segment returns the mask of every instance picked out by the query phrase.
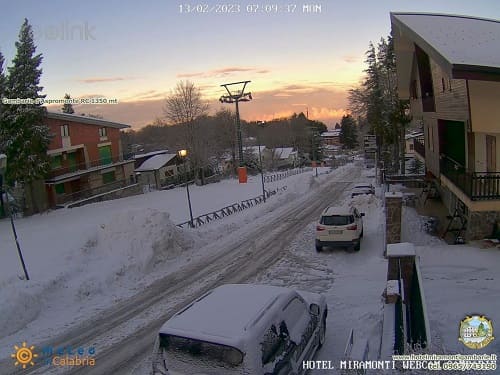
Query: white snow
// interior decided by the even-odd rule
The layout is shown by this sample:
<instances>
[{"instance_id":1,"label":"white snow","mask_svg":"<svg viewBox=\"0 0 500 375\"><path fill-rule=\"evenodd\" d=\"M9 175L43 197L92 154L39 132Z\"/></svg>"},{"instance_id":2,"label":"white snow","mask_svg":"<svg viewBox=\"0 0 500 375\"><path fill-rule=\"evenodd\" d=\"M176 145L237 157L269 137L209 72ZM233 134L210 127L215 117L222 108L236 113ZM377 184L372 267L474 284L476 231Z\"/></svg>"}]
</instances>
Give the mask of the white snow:
<instances>
[{"instance_id":1,"label":"white snow","mask_svg":"<svg viewBox=\"0 0 500 375\"><path fill-rule=\"evenodd\" d=\"M178 228L174 225L189 219L185 189L179 188L69 209L59 210L16 220L17 230L31 281L23 280L9 221L0 220L0 317L0 359L11 355L13 345L29 338L30 342L43 341L62 331L74 322L91 317L101 310L145 288L156 279L188 262L202 245L231 236L236 227L257 225L264 214L270 218L277 217L280 209L298 197L315 193L315 186L331 180L337 173L347 180L356 167L349 165L314 179L314 170L266 185L266 189L287 186L286 191L262 204L195 230ZM362 343L365 338L370 346L369 359L375 359L382 334L382 321L384 314L391 314L383 305L382 294L387 285L387 261L384 257L384 223L383 190L377 186L375 195L357 196L351 200L347 188L340 202L330 202L325 196L325 206L353 204L364 214L364 235L359 253L337 249L316 253L314 249L315 220L306 225L292 243L284 245L283 252L286 256L249 282L289 287L325 294L329 310L325 345L314 359L331 360L337 365L343 354L350 330L354 328L354 341ZM459 323L466 315L481 314L492 320L493 324L500 321L499 247L481 248L479 244L449 245L425 232L424 218L417 215L413 208L403 207L402 241L413 242L419 260L432 338L431 353L473 353L457 340ZM235 179L190 189L194 216L261 194L260 176L249 176L249 184L239 184ZM500 353L500 341L495 339L482 353ZM372 179L375 171L363 169L362 181ZM327 168L318 168L321 173L328 172ZM319 370L311 373L325 373Z\"/></svg>"},{"instance_id":2,"label":"white snow","mask_svg":"<svg viewBox=\"0 0 500 375\"><path fill-rule=\"evenodd\" d=\"M464 16L445 15L437 14L423 14L393 13L394 17L398 19L424 40L451 64L455 64L474 65L488 67L500 67L500 50L498 47L500 43L500 22L496 20L489 20Z\"/></svg>"},{"instance_id":3,"label":"white snow","mask_svg":"<svg viewBox=\"0 0 500 375\"><path fill-rule=\"evenodd\" d=\"M169 161L176 157L176 154L163 154L163 153L151 157L143 162L137 169L134 170L137 172L157 170L161 168L166 165Z\"/></svg>"},{"instance_id":4,"label":"white snow","mask_svg":"<svg viewBox=\"0 0 500 375\"><path fill-rule=\"evenodd\" d=\"M387 246L387 250L386 254L388 258L394 257L415 256L415 248L414 244L406 242L402 243L388 244Z\"/></svg>"}]
</instances>

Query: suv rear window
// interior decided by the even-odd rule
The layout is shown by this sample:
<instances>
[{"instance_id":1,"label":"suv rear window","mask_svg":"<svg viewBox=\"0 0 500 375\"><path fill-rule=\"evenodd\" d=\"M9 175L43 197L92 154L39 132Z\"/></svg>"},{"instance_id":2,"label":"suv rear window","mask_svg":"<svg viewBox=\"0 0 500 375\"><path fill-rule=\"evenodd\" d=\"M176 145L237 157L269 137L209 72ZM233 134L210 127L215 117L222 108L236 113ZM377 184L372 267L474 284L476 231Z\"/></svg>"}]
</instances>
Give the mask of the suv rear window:
<instances>
[{"instance_id":1,"label":"suv rear window","mask_svg":"<svg viewBox=\"0 0 500 375\"><path fill-rule=\"evenodd\" d=\"M206 362L206 361L218 363L222 365L237 366L243 362L243 353L234 347L207 342L194 339L170 335L164 334L160 334L160 347L173 354L187 355L192 358Z\"/></svg>"},{"instance_id":2,"label":"suv rear window","mask_svg":"<svg viewBox=\"0 0 500 375\"><path fill-rule=\"evenodd\" d=\"M329 216L322 216L321 219L320 224L334 226L339 226L346 225L354 223L354 217L351 215L333 215Z\"/></svg>"}]
</instances>

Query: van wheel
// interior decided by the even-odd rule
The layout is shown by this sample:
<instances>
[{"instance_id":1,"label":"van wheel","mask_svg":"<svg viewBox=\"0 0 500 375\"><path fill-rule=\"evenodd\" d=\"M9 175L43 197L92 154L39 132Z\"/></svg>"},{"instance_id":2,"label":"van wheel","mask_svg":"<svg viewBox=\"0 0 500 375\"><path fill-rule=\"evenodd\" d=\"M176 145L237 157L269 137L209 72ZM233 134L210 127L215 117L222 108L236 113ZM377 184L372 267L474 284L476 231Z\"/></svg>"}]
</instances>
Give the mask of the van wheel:
<instances>
[{"instance_id":1,"label":"van wheel","mask_svg":"<svg viewBox=\"0 0 500 375\"><path fill-rule=\"evenodd\" d=\"M316 241L315 246L315 248L317 252L321 252L322 250L322 246L320 242L318 241Z\"/></svg>"},{"instance_id":2,"label":"van wheel","mask_svg":"<svg viewBox=\"0 0 500 375\"><path fill-rule=\"evenodd\" d=\"M321 326L319 334L319 341L318 348L321 348L323 345L325 341L326 333L326 315L324 314L321 321L322 326Z\"/></svg>"},{"instance_id":3,"label":"van wheel","mask_svg":"<svg viewBox=\"0 0 500 375\"><path fill-rule=\"evenodd\" d=\"M360 246L361 242L360 240L355 246L354 244L354 251L358 251L360 250Z\"/></svg>"}]
</instances>

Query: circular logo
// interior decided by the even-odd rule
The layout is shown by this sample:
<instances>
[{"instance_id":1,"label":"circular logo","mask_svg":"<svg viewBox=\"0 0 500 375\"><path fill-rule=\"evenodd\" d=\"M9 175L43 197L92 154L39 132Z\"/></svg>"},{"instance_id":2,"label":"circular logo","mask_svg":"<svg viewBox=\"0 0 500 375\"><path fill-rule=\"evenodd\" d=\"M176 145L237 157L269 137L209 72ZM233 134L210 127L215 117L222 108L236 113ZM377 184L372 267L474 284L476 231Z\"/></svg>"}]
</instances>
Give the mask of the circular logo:
<instances>
[{"instance_id":1,"label":"circular logo","mask_svg":"<svg viewBox=\"0 0 500 375\"><path fill-rule=\"evenodd\" d=\"M491 321L484 316L474 315L472 316L467 316L460 322L459 333L459 341L463 343L467 347L473 349L480 349L486 347L490 342L494 340L493 331L493 326Z\"/></svg>"},{"instance_id":2,"label":"circular logo","mask_svg":"<svg viewBox=\"0 0 500 375\"><path fill-rule=\"evenodd\" d=\"M28 347L26 343L27 342L23 342L21 348L16 345L14 347L16 351L15 353L11 354L11 357L15 359L16 360L15 365L15 366L22 365L23 369L25 369L28 364L34 365L33 359L39 356L35 353L32 351L36 348L33 346Z\"/></svg>"}]
</instances>

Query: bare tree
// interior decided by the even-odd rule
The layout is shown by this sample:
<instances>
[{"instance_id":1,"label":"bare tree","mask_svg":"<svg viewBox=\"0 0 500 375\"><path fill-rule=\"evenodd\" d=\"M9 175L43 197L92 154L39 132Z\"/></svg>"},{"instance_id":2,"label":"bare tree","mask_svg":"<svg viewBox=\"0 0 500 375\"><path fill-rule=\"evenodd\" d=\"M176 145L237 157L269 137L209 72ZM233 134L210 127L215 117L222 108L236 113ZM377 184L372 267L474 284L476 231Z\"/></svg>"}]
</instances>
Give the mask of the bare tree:
<instances>
[{"instance_id":1,"label":"bare tree","mask_svg":"<svg viewBox=\"0 0 500 375\"><path fill-rule=\"evenodd\" d=\"M166 118L171 124L178 125L184 125L185 133L184 139L186 147L189 151L190 155L190 160L194 169L198 171L199 177L203 180L202 166L207 163L203 158L202 146L203 142L199 129L199 119L207 114L208 110L208 104L203 100L201 92L191 81L180 81L175 88L166 99L164 110L164 114Z\"/></svg>"}]
</instances>

